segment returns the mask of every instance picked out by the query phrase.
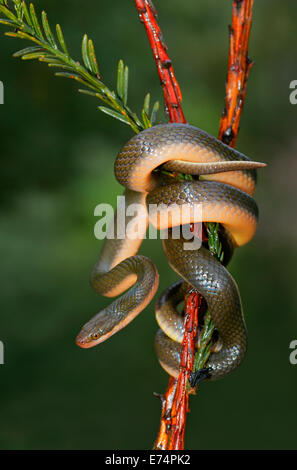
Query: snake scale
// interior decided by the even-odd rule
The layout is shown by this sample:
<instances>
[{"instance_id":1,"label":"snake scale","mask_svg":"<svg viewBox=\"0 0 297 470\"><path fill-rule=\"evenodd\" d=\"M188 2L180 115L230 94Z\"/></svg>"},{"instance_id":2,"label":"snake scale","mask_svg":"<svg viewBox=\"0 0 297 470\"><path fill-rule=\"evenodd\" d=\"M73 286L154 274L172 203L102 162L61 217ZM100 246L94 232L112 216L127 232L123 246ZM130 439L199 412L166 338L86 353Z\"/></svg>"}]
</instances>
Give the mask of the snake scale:
<instances>
[{"instance_id":1,"label":"snake scale","mask_svg":"<svg viewBox=\"0 0 297 470\"><path fill-rule=\"evenodd\" d=\"M120 296L86 323L75 340L80 347L89 348L105 340L132 321L152 300L158 287L158 272L155 266L147 257L136 255L143 239L129 236L129 222L141 219L143 236L147 228L149 219L146 207L150 204L161 204L163 208L178 211L186 205L193 208L196 203L202 204L202 212L198 219L194 211L188 211L188 218L182 223L215 222L221 223L224 245L226 249L225 265L232 255L233 248L246 244L253 237L257 226L258 210L253 198L256 182L256 168L266 165L251 160L241 153L229 147L204 131L188 124L159 124L141 132L129 140L120 151L115 162L115 177L125 188L125 203L127 208L135 202L145 209L131 216L126 223L126 236L122 239L106 239L91 276L91 285L99 293L108 297ZM168 228L168 237L161 241L170 266L182 278L163 293L156 305L156 318L160 328L156 334L155 345L160 364L171 375L176 377L179 372L180 343L183 337L183 317L177 307L182 300L189 285L198 290L204 298L218 333L218 340L207 362L207 374L201 378L214 379L221 378L236 368L244 358L247 346L247 335L239 291L235 281L225 267L203 246L197 250L185 250L183 237L175 238L173 234L175 219L164 219L160 216L150 221L158 229ZM170 177L170 172L196 175L196 179L188 180ZM118 223L115 215L114 224Z\"/></svg>"}]
</instances>

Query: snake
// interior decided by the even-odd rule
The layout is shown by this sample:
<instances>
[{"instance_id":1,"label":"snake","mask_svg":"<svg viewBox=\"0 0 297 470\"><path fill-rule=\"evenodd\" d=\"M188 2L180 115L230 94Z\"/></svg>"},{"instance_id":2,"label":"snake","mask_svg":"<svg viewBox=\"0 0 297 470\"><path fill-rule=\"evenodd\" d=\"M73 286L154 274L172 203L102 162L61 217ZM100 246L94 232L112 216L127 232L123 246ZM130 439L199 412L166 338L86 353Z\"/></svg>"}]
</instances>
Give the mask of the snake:
<instances>
[{"instance_id":1,"label":"snake","mask_svg":"<svg viewBox=\"0 0 297 470\"><path fill-rule=\"evenodd\" d=\"M197 380L213 380L221 378L233 371L241 364L247 350L247 331L238 286L226 267L234 249L248 243L255 234L258 218L258 208L253 196L256 184L256 169L264 166L225 144L203 130L189 124L169 123L155 125L136 134L122 148L116 158L114 169L116 179L125 189L125 204L122 210L127 211L134 203L141 209L130 213L125 222L125 235L105 240L99 257L92 272L90 282L95 291L104 296L117 298L84 325L76 338L77 345L83 348L90 348L104 341L126 326L151 302L158 288L159 278L157 268L149 258L137 254L150 222L158 230L167 230L167 236L162 239L163 248L169 264L180 278L162 294L156 305L156 318L159 328L155 337L155 347L160 364L166 372L176 378L179 373L180 351L184 333L183 314L177 309L189 287L197 290L203 297L218 334L218 339L211 351L206 365ZM213 256L203 243L199 249L186 249L184 236L176 237L173 232L181 221L179 215L185 206L190 207L182 221L183 227L205 222L218 222L227 255L223 264ZM112 223L116 230L118 222L117 212ZM193 209L198 204L203 208L199 213ZM193 175L187 178L177 178L176 175ZM172 217L165 217L168 210L172 211ZM147 207L154 207L156 211L149 211ZM135 223L139 229L135 237Z\"/></svg>"}]
</instances>

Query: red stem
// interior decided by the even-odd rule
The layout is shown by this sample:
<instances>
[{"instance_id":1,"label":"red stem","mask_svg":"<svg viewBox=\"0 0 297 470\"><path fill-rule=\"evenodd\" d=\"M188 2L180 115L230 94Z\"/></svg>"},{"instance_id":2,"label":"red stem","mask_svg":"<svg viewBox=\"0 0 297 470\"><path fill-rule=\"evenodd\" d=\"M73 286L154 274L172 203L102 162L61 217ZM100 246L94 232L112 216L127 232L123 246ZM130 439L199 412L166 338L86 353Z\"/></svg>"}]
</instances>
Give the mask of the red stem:
<instances>
[{"instance_id":1,"label":"red stem","mask_svg":"<svg viewBox=\"0 0 297 470\"><path fill-rule=\"evenodd\" d=\"M169 115L169 122L175 122L186 123L186 121L181 107L182 97L180 88L176 80L171 60L167 52L167 47L163 38L162 32L157 22L157 12L151 0L135 0L135 4L139 15L140 21L144 24L156 64L164 95L166 110Z\"/></svg>"},{"instance_id":2,"label":"red stem","mask_svg":"<svg viewBox=\"0 0 297 470\"><path fill-rule=\"evenodd\" d=\"M237 136L239 131L239 127L241 115L245 101L248 76L253 63L248 56L248 47L252 18L252 11L254 0L233 0L232 13L232 25L229 29L229 56L228 71L226 89L225 106L223 110L220 122L219 137L222 141L230 146L235 147Z\"/></svg>"}]
</instances>

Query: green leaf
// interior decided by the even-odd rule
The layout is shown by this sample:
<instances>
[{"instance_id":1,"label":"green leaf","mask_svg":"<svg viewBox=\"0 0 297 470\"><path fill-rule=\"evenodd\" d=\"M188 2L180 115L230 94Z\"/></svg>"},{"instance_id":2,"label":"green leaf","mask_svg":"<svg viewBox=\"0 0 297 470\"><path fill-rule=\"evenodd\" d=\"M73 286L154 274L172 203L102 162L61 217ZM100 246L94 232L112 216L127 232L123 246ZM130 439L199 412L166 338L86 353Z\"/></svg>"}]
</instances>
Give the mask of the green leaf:
<instances>
[{"instance_id":1,"label":"green leaf","mask_svg":"<svg viewBox=\"0 0 297 470\"><path fill-rule=\"evenodd\" d=\"M30 14L33 27L34 30L38 37L42 39L43 41L44 37L40 27L38 19L36 15L35 9L33 4L31 2L30 7Z\"/></svg>"},{"instance_id":2,"label":"green leaf","mask_svg":"<svg viewBox=\"0 0 297 470\"><path fill-rule=\"evenodd\" d=\"M13 20L5 19L7 20L1 19L0 20L0 24L2 24L10 26L15 26L15 22Z\"/></svg>"},{"instance_id":3,"label":"green leaf","mask_svg":"<svg viewBox=\"0 0 297 470\"><path fill-rule=\"evenodd\" d=\"M48 65L48 67L52 67L60 68L67 71L71 72L73 70L71 66L69 66L56 62L49 62ZM42 56L39 60L42 62L44 62L46 61L42 59Z\"/></svg>"},{"instance_id":4,"label":"green leaf","mask_svg":"<svg viewBox=\"0 0 297 470\"><path fill-rule=\"evenodd\" d=\"M46 54L46 52L45 52L42 58L42 61L48 63L52 63L61 64L61 61L60 60L55 58L54 56Z\"/></svg>"},{"instance_id":5,"label":"green leaf","mask_svg":"<svg viewBox=\"0 0 297 470\"><path fill-rule=\"evenodd\" d=\"M140 120L138 118L136 114L137 113L131 113L132 118L136 125L137 131L138 132L144 129L144 127Z\"/></svg>"},{"instance_id":6,"label":"green leaf","mask_svg":"<svg viewBox=\"0 0 297 470\"><path fill-rule=\"evenodd\" d=\"M130 123L129 119L121 114L109 108L103 107L104 106L99 106L98 109L114 118L115 118L129 125L130 125Z\"/></svg>"},{"instance_id":7,"label":"green leaf","mask_svg":"<svg viewBox=\"0 0 297 470\"><path fill-rule=\"evenodd\" d=\"M0 12L2 12L6 17L15 22L17 21L17 18L7 7L0 5Z\"/></svg>"},{"instance_id":8,"label":"green leaf","mask_svg":"<svg viewBox=\"0 0 297 470\"><path fill-rule=\"evenodd\" d=\"M62 31L62 30L59 24L57 24L56 27L56 31L59 42L63 50L68 57L69 55L67 48Z\"/></svg>"},{"instance_id":9,"label":"green leaf","mask_svg":"<svg viewBox=\"0 0 297 470\"><path fill-rule=\"evenodd\" d=\"M150 93L146 93L148 94L145 97L144 102L143 109L147 115L147 116L149 115L150 101Z\"/></svg>"},{"instance_id":10,"label":"green leaf","mask_svg":"<svg viewBox=\"0 0 297 470\"><path fill-rule=\"evenodd\" d=\"M39 40L29 34L25 33L21 31L17 31L19 32L8 32L4 34L7 36L17 38L26 39L32 41L41 46L44 44Z\"/></svg>"},{"instance_id":11,"label":"green leaf","mask_svg":"<svg viewBox=\"0 0 297 470\"><path fill-rule=\"evenodd\" d=\"M83 89L79 89L78 91L83 94L90 95L88 96L93 96L97 97L100 96L98 93Z\"/></svg>"},{"instance_id":12,"label":"green leaf","mask_svg":"<svg viewBox=\"0 0 297 470\"><path fill-rule=\"evenodd\" d=\"M24 0L22 3L23 8L24 16L28 24L33 27L33 26L29 12L26 4Z\"/></svg>"},{"instance_id":13,"label":"green leaf","mask_svg":"<svg viewBox=\"0 0 297 470\"><path fill-rule=\"evenodd\" d=\"M21 0L14 0L14 4L17 15L18 20L22 21L24 13L23 9L23 5Z\"/></svg>"},{"instance_id":14,"label":"green leaf","mask_svg":"<svg viewBox=\"0 0 297 470\"><path fill-rule=\"evenodd\" d=\"M13 57L22 57L24 55L41 51L43 50L42 48L35 46L31 46L18 51L13 54Z\"/></svg>"},{"instance_id":15,"label":"green leaf","mask_svg":"<svg viewBox=\"0 0 297 470\"><path fill-rule=\"evenodd\" d=\"M159 106L160 106L158 101L156 102L155 102L153 107L150 120L153 127L155 125L157 117L157 114L159 110Z\"/></svg>"},{"instance_id":16,"label":"green leaf","mask_svg":"<svg viewBox=\"0 0 297 470\"><path fill-rule=\"evenodd\" d=\"M82 55L85 67L90 71L92 71L91 63L90 61L88 47L88 37L86 34L83 36L82 45Z\"/></svg>"},{"instance_id":17,"label":"green leaf","mask_svg":"<svg viewBox=\"0 0 297 470\"><path fill-rule=\"evenodd\" d=\"M98 64L94 47L92 40L90 39L88 42L88 49L90 62L91 64L92 72L99 77L100 77L100 73L99 71Z\"/></svg>"},{"instance_id":18,"label":"green leaf","mask_svg":"<svg viewBox=\"0 0 297 470\"><path fill-rule=\"evenodd\" d=\"M57 48L57 46L53 35L48 21L46 12L44 11L42 11L42 22L44 31L47 39L51 45L55 48Z\"/></svg>"},{"instance_id":19,"label":"green leaf","mask_svg":"<svg viewBox=\"0 0 297 470\"><path fill-rule=\"evenodd\" d=\"M84 80L78 75L74 73L62 72L56 72L55 75L59 77L68 78L73 79L87 86L89 86L88 82L87 82Z\"/></svg>"},{"instance_id":20,"label":"green leaf","mask_svg":"<svg viewBox=\"0 0 297 470\"><path fill-rule=\"evenodd\" d=\"M129 74L129 70L127 66L124 66L124 64L123 60L120 60L118 64L117 77L117 93L120 99L123 101L124 105L128 104L127 103L128 95L128 86Z\"/></svg>"},{"instance_id":21,"label":"green leaf","mask_svg":"<svg viewBox=\"0 0 297 470\"><path fill-rule=\"evenodd\" d=\"M120 98L123 99L123 93L124 75L124 64L123 60L119 60L117 72L117 93Z\"/></svg>"},{"instance_id":22,"label":"green leaf","mask_svg":"<svg viewBox=\"0 0 297 470\"><path fill-rule=\"evenodd\" d=\"M125 105L127 104L128 96L128 89L129 71L128 66L125 66L124 70L123 83L123 101Z\"/></svg>"},{"instance_id":23,"label":"green leaf","mask_svg":"<svg viewBox=\"0 0 297 470\"><path fill-rule=\"evenodd\" d=\"M22 56L22 60L27 60L40 59L40 58L42 55L42 53L38 52L40 53L36 52L38 53L30 53Z\"/></svg>"},{"instance_id":24,"label":"green leaf","mask_svg":"<svg viewBox=\"0 0 297 470\"><path fill-rule=\"evenodd\" d=\"M151 123L145 110L143 108L142 113L142 117L145 129L146 128L147 128L151 127Z\"/></svg>"}]
</instances>

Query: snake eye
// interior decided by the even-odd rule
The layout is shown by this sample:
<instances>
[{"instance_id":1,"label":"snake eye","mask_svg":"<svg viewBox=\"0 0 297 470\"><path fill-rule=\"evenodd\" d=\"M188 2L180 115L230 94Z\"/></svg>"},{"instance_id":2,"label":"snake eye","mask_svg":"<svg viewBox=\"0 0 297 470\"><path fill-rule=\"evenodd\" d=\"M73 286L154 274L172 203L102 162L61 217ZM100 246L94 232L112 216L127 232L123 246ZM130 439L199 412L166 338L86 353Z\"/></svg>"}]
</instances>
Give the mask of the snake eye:
<instances>
[{"instance_id":1,"label":"snake eye","mask_svg":"<svg viewBox=\"0 0 297 470\"><path fill-rule=\"evenodd\" d=\"M92 341L93 340L97 340L99 337L100 336L99 333L92 333L91 336Z\"/></svg>"}]
</instances>

